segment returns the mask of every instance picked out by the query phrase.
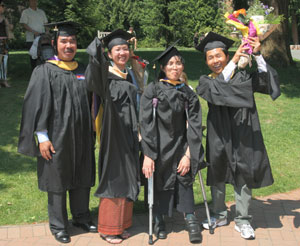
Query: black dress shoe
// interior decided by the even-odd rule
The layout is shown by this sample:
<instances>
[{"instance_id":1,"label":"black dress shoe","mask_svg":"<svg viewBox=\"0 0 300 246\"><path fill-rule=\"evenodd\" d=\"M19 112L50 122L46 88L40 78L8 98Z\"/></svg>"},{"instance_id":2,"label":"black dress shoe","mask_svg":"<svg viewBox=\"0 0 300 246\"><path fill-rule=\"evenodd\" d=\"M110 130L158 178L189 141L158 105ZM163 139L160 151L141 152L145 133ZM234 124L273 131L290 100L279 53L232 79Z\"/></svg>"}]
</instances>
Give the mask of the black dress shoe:
<instances>
[{"instance_id":1,"label":"black dress shoe","mask_svg":"<svg viewBox=\"0 0 300 246\"><path fill-rule=\"evenodd\" d=\"M97 226L93 224L94 223L90 221L90 222L83 223L73 222L72 224L77 227L79 227L88 232L95 233L97 233L98 232L97 227Z\"/></svg>"},{"instance_id":2,"label":"black dress shoe","mask_svg":"<svg viewBox=\"0 0 300 246\"><path fill-rule=\"evenodd\" d=\"M154 233L158 239L166 239L167 237L167 233L165 228L165 224L164 221L158 221L160 222L156 222L154 226Z\"/></svg>"},{"instance_id":3,"label":"black dress shoe","mask_svg":"<svg viewBox=\"0 0 300 246\"><path fill-rule=\"evenodd\" d=\"M202 238L200 224L196 217L194 216L191 218L187 219L185 218L186 225L188 233L189 233L189 239L191 243L198 243L202 241Z\"/></svg>"},{"instance_id":4,"label":"black dress shoe","mask_svg":"<svg viewBox=\"0 0 300 246\"><path fill-rule=\"evenodd\" d=\"M54 234L56 240L62 243L67 243L71 242L71 240L69 234L65 231L61 231Z\"/></svg>"}]
</instances>

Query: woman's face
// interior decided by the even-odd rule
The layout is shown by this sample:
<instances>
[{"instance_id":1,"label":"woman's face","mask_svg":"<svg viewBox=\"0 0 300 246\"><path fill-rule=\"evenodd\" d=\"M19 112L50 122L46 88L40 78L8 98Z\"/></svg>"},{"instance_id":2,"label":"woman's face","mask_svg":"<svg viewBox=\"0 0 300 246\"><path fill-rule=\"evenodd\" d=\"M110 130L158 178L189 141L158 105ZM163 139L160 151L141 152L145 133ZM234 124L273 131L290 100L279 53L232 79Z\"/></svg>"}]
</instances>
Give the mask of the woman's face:
<instances>
[{"instance_id":1,"label":"woman's face","mask_svg":"<svg viewBox=\"0 0 300 246\"><path fill-rule=\"evenodd\" d=\"M108 51L108 54L109 58L113 60L114 63L119 69L124 70L125 68L125 66L129 58L129 49L128 45L124 44L123 45L119 45L113 46L113 47L109 53Z\"/></svg>"},{"instance_id":2,"label":"woman's face","mask_svg":"<svg viewBox=\"0 0 300 246\"><path fill-rule=\"evenodd\" d=\"M162 70L166 75L167 78L171 80L179 80L184 69L184 66L181 60L178 56L173 56L168 62L162 69Z\"/></svg>"}]
</instances>

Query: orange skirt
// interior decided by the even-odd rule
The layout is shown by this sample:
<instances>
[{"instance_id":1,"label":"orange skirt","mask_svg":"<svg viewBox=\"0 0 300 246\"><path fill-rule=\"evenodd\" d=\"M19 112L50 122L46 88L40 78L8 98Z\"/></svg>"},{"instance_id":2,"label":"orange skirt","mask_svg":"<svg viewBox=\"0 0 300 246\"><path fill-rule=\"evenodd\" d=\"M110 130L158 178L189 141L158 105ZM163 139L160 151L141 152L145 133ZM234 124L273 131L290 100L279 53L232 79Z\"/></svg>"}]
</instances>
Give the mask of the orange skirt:
<instances>
[{"instance_id":1,"label":"orange skirt","mask_svg":"<svg viewBox=\"0 0 300 246\"><path fill-rule=\"evenodd\" d=\"M118 235L122 234L125 229L129 228L132 224L133 202L128 202L126 198L101 198L100 200L98 218L98 232L102 234L109 235Z\"/></svg>"}]
</instances>

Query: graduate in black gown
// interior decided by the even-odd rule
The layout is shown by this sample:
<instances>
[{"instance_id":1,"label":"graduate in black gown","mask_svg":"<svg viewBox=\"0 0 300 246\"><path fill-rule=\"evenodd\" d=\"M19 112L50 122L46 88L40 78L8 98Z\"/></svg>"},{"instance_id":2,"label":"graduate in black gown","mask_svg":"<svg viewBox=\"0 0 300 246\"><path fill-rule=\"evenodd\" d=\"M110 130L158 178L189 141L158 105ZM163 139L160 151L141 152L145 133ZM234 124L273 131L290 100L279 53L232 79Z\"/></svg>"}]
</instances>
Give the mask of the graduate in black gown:
<instances>
[{"instance_id":1,"label":"graduate in black gown","mask_svg":"<svg viewBox=\"0 0 300 246\"><path fill-rule=\"evenodd\" d=\"M100 139L99 164L99 185L96 191L95 195L100 198L98 221L98 231L101 237L110 243L121 243L123 239L129 238L130 234L125 230L132 225L132 217L133 203L138 197L140 183L139 162L138 122L137 115L137 88L133 83L126 64L130 57L130 53L128 40L133 36L127 32L119 29L114 31L100 41L97 37L88 47L87 52L90 57L89 65L86 71L86 79L89 89L94 92L101 103L103 107L103 115ZM104 51L104 47L108 48L107 57Z\"/></svg>"},{"instance_id":2,"label":"graduate in black gown","mask_svg":"<svg viewBox=\"0 0 300 246\"><path fill-rule=\"evenodd\" d=\"M50 229L58 241L64 243L70 242L70 237L68 233L68 219L66 205L66 194L68 190L71 212L73 219L73 225L81 227L90 232L97 232L97 227L91 222L89 206L90 187L94 186L95 178L94 144L91 113L91 95L87 91L84 79L84 67L80 66L74 59L77 50L76 31L74 23L70 22L50 23L49 25L59 28L54 37L54 47L57 54L45 63L35 68L33 72L25 95L23 107L18 149L20 153L31 156L37 156L38 185L40 190L48 192L48 209ZM38 143L36 142L35 135L37 135Z\"/></svg>"},{"instance_id":3,"label":"graduate in black gown","mask_svg":"<svg viewBox=\"0 0 300 246\"><path fill-rule=\"evenodd\" d=\"M225 203L225 183L232 184L235 190L236 205L235 228L246 239L255 239L255 233L250 224L252 217L248 212L251 199L251 189L272 185L273 181L270 164L264 143L254 97L255 92L269 94L274 101L280 94L278 76L275 70L266 63L260 52L261 45L258 38L249 38L257 65L257 70L250 74L245 70L235 71L237 63L240 57L245 55L246 48L241 45L237 50L232 59L229 61L228 49L234 42L211 31L196 48L205 54L206 62L213 74L200 76L197 92L208 104L209 109L207 119L207 135L206 160L209 164L207 176L207 183L211 188L213 202L212 211L214 216L212 220L215 226L227 225L227 209ZM203 228L208 228L207 221L204 221Z\"/></svg>"},{"instance_id":4,"label":"graduate in black gown","mask_svg":"<svg viewBox=\"0 0 300 246\"><path fill-rule=\"evenodd\" d=\"M204 154L201 142L202 137L201 124L201 107L198 97L189 86L179 80L184 68L184 62L183 58L173 44L155 59L160 63L160 74L158 77L158 81L150 83L144 92L141 98L140 113L140 126L142 138L142 149L144 154L143 173L147 179L154 174L154 222L155 220L154 232L159 239L165 239L167 236L165 223L163 217L165 215L172 216L172 210L174 205L178 211L183 213L189 234L190 242L202 241L200 226L195 214L193 188L193 183L201 162L203 162ZM156 119L153 115L153 98L157 98Z\"/></svg>"}]
</instances>

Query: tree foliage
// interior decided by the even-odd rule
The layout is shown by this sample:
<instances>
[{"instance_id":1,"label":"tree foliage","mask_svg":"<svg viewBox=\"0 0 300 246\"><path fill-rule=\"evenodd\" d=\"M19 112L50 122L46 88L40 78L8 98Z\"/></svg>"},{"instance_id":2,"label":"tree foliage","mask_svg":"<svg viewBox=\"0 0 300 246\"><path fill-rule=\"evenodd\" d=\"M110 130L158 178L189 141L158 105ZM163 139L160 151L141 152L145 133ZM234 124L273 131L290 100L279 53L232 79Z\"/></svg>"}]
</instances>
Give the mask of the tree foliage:
<instances>
[{"instance_id":1,"label":"tree foliage","mask_svg":"<svg viewBox=\"0 0 300 246\"><path fill-rule=\"evenodd\" d=\"M231 3L234 8L247 7L251 1L245 0L240 1L236 0L128 0L38 0L39 7L45 11L50 23L51 21L72 20L76 22L80 25L79 42L79 47L86 47L89 42L96 36L97 30L104 31L110 31L120 28L127 30L129 26L133 26L137 35L140 45L151 47L165 46L180 38L179 44L183 46L191 46L194 33L197 32L203 34L211 30L224 34L228 31L224 22L223 13L223 7L222 3ZM21 12L28 4L28 0L6 0L7 10L7 15L14 25L14 31L16 38L10 45L13 48L24 48L24 31L19 22ZM285 10L286 22L284 25L284 30L280 31L278 35L285 40L288 34L287 23L293 11L295 22L295 17L299 19L300 13L298 0L281 1L279 0L265 0L264 3L277 3L277 11L282 11L282 5L289 6L289 14Z\"/></svg>"}]
</instances>

